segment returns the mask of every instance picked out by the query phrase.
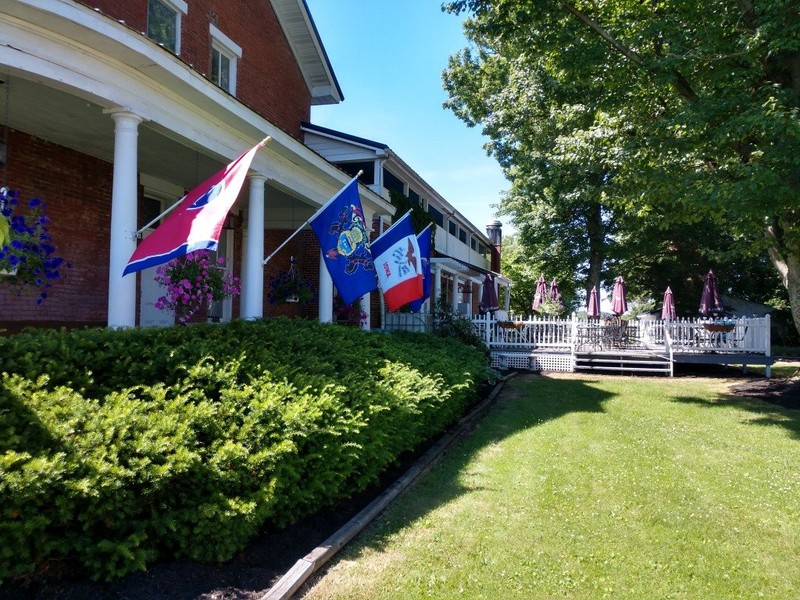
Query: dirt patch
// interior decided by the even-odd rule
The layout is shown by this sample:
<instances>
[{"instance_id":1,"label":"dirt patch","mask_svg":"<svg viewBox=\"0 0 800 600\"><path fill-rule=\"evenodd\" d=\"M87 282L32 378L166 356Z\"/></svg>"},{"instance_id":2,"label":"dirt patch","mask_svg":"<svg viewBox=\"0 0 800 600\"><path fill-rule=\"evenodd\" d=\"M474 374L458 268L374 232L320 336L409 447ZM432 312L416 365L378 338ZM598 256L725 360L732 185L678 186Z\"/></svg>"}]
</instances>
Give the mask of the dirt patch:
<instances>
[{"instance_id":1,"label":"dirt patch","mask_svg":"<svg viewBox=\"0 0 800 600\"><path fill-rule=\"evenodd\" d=\"M755 379L731 385L728 392L737 396L757 399L789 409L800 410L800 377L793 377L789 378Z\"/></svg>"}]
</instances>

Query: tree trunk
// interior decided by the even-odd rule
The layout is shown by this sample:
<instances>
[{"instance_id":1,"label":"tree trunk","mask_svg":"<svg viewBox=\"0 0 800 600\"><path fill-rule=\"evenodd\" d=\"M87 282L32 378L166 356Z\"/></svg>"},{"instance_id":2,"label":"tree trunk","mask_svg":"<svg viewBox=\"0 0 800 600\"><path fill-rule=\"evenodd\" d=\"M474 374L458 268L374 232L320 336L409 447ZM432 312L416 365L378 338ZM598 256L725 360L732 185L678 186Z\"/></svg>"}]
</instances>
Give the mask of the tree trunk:
<instances>
[{"instance_id":1,"label":"tree trunk","mask_svg":"<svg viewBox=\"0 0 800 600\"><path fill-rule=\"evenodd\" d=\"M588 259L587 298L592 288L598 288L601 280L604 256L605 230L602 219L602 206L598 203L590 208L587 214Z\"/></svg>"},{"instance_id":2,"label":"tree trunk","mask_svg":"<svg viewBox=\"0 0 800 600\"><path fill-rule=\"evenodd\" d=\"M797 331L800 332L800 248L791 248L781 244L782 236L773 229L768 227L767 234L775 244L769 249L769 257L781 276L783 285L787 289L792 317Z\"/></svg>"}]
</instances>

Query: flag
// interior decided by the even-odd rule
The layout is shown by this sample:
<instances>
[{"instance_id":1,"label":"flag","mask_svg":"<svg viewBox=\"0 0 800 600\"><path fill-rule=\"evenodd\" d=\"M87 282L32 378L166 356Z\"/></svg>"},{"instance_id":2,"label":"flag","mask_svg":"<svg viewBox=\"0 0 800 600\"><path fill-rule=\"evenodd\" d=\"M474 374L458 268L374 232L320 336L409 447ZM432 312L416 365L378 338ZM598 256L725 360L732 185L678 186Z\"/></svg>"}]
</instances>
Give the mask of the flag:
<instances>
[{"instance_id":1,"label":"flag","mask_svg":"<svg viewBox=\"0 0 800 600\"><path fill-rule=\"evenodd\" d=\"M394 311L405 304L421 298L423 294L422 269L420 250L411 222L410 210L372 243L372 253L379 282L389 311Z\"/></svg>"},{"instance_id":2,"label":"flag","mask_svg":"<svg viewBox=\"0 0 800 600\"><path fill-rule=\"evenodd\" d=\"M377 289L377 282L370 248L369 237L359 196L357 178L354 178L312 216L309 222L319 242L325 264L342 301L347 306L365 294Z\"/></svg>"},{"instance_id":3,"label":"flag","mask_svg":"<svg viewBox=\"0 0 800 600\"><path fill-rule=\"evenodd\" d=\"M190 191L181 201L179 205L157 228L151 235L141 241L130 258L124 270L124 275L165 263L176 257L201 249L216 250L222 227L225 219L240 191L255 153L267 142L264 140L221 170Z\"/></svg>"},{"instance_id":4,"label":"flag","mask_svg":"<svg viewBox=\"0 0 800 600\"><path fill-rule=\"evenodd\" d=\"M430 228L433 226L429 224L417 237L421 260L423 281L423 293L422 297L411 302L411 308L412 312L418 312L422 309L422 304L430 297L432 280L431 279L430 256L431 258L431 233Z\"/></svg>"}]
</instances>

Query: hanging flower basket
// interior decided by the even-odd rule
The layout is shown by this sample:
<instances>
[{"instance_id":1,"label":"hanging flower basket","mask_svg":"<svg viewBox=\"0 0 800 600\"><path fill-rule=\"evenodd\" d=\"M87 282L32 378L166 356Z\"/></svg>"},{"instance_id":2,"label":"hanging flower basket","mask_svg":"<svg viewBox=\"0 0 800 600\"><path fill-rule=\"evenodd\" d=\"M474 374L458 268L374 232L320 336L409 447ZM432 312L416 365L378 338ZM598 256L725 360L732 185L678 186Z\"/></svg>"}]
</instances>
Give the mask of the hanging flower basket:
<instances>
[{"instance_id":1,"label":"hanging flower basket","mask_svg":"<svg viewBox=\"0 0 800 600\"><path fill-rule=\"evenodd\" d=\"M19 296L31 290L38 291L37 305L41 303L48 297L46 290L62 277L62 269L72 267L55 254L56 250L47 226L50 220L45 213L45 204L38 198L34 198L23 204L19 199L19 192L2 187L0 191L0 277L0 285L9 285Z\"/></svg>"},{"instance_id":2,"label":"hanging flower basket","mask_svg":"<svg viewBox=\"0 0 800 600\"><path fill-rule=\"evenodd\" d=\"M155 281L168 289L166 294L157 299L154 307L173 312L179 325L202 320L210 302L219 301L238 295L240 291L239 279L231 275L225 270L225 258L219 258L215 261L208 250L200 250L177 258L157 268Z\"/></svg>"},{"instance_id":3,"label":"hanging flower basket","mask_svg":"<svg viewBox=\"0 0 800 600\"><path fill-rule=\"evenodd\" d=\"M275 277L270 277L268 297L269 302L273 304L285 302L288 303L307 303L314 299L314 290L311 282L308 278L304 277L294 265L294 257L291 257L290 270L281 272Z\"/></svg>"}]
</instances>

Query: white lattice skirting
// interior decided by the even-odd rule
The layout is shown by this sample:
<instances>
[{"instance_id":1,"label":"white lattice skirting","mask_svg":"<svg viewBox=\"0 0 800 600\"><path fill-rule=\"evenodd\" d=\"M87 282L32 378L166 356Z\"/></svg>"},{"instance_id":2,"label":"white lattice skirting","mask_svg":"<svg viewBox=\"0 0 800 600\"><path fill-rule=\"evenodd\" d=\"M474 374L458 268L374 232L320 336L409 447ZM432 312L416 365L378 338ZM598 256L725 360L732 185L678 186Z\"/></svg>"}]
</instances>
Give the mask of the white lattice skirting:
<instances>
[{"instance_id":1,"label":"white lattice skirting","mask_svg":"<svg viewBox=\"0 0 800 600\"><path fill-rule=\"evenodd\" d=\"M548 371L573 372L573 361L570 353L544 353L536 352L532 353L524 352L494 351L491 354L491 366L498 368L521 369L536 371Z\"/></svg>"}]
</instances>

